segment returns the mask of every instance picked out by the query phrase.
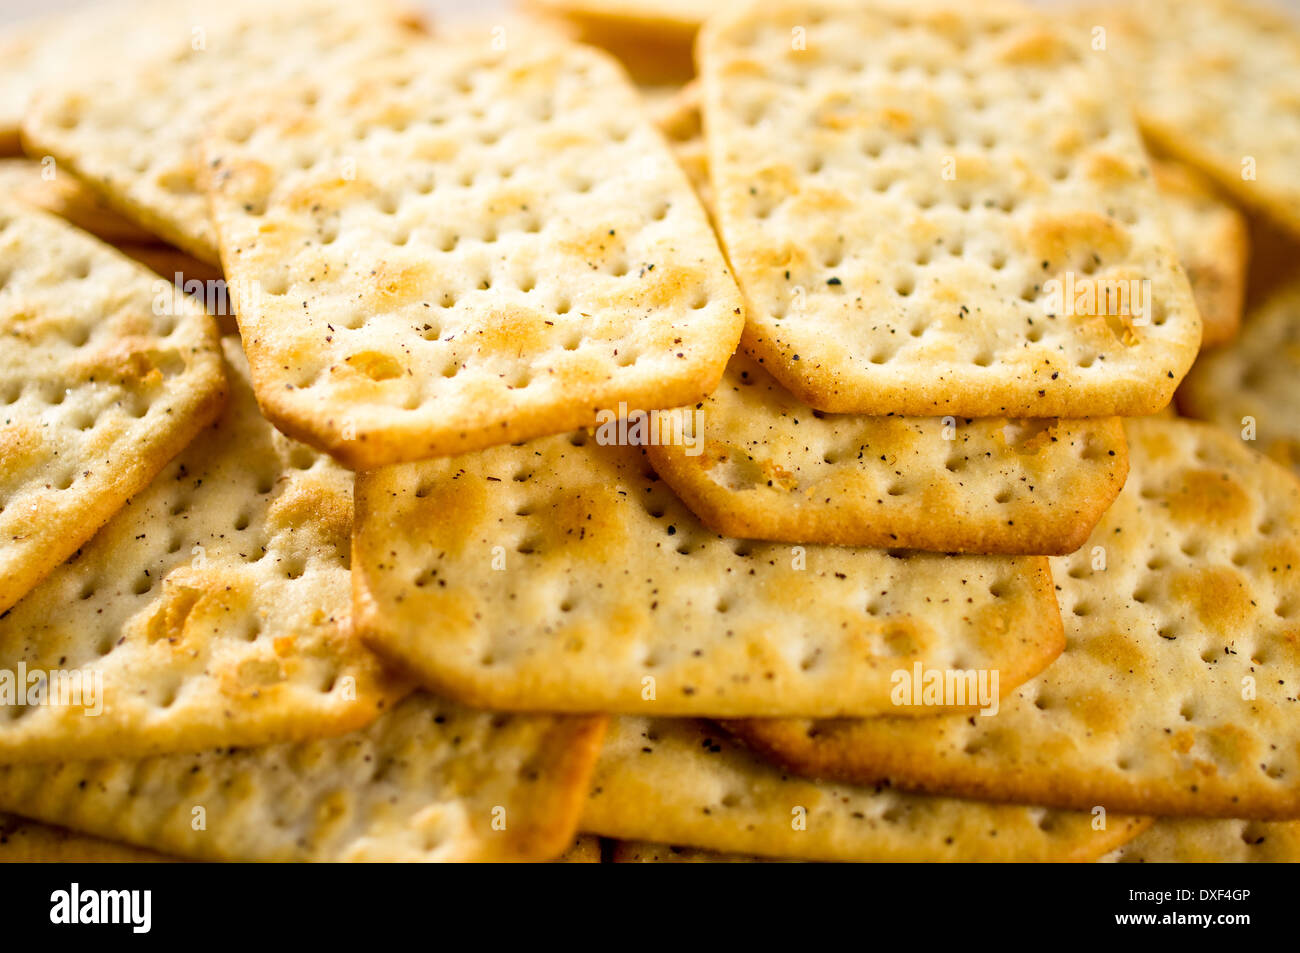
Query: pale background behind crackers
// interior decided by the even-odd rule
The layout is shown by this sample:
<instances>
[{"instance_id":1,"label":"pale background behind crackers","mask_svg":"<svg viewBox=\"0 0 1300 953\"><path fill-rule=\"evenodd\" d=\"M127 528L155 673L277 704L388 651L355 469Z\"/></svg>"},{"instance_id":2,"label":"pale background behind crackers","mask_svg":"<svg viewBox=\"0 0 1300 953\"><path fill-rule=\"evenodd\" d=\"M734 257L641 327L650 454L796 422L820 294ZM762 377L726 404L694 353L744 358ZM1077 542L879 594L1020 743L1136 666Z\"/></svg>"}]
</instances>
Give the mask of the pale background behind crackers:
<instances>
[{"instance_id":1,"label":"pale background behind crackers","mask_svg":"<svg viewBox=\"0 0 1300 953\"><path fill-rule=\"evenodd\" d=\"M508 0L413 0L436 17L447 19L458 17L490 14L495 11L507 9L514 5ZM0 24L8 22L93 4L97 0L0 0ZM1272 0L1290 9L1300 17L1300 0ZM1049 4L1060 3L1062 0L1036 0L1036 2ZM646 6L652 6L655 0L646 0Z\"/></svg>"}]
</instances>

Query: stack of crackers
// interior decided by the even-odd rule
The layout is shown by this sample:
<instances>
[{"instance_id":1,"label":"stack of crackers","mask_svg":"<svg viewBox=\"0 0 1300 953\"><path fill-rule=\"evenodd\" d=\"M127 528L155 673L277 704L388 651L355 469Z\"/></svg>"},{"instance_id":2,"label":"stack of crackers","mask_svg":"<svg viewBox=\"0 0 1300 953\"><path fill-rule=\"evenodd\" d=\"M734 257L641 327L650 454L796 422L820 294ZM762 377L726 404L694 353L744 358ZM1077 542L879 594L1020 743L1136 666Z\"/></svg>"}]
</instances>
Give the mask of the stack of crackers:
<instances>
[{"instance_id":1,"label":"stack of crackers","mask_svg":"<svg viewBox=\"0 0 1300 953\"><path fill-rule=\"evenodd\" d=\"M1271 8L1222 0L1061 9L869 0L532 0L501 22L425 23L401 2L127 0L12 28L5 37L0 149L0 214L0 858L21 860L1124 861L1300 860L1300 23Z\"/></svg>"}]
</instances>

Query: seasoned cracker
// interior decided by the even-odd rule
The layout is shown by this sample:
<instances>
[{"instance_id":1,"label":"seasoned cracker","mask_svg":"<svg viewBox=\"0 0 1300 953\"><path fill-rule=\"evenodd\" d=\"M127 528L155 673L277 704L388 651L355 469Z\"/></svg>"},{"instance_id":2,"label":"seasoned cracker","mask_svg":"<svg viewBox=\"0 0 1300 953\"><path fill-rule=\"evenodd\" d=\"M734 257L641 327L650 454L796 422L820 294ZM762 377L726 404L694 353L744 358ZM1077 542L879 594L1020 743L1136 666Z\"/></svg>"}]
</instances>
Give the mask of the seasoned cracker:
<instances>
[{"instance_id":1,"label":"seasoned cracker","mask_svg":"<svg viewBox=\"0 0 1300 953\"><path fill-rule=\"evenodd\" d=\"M1165 160L1153 162L1153 169L1183 267L1188 277L1202 322L1202 348L1221 346L1236 337L1240 325L1249 259L1249 233L1247 221L1239 211L1220 198L1206 180L1191 168L1180 163Z\"/></svg>"},{"instance_id":2,"label":"seasoned cracker","mask_svg":"<svg viewBox=\"0 0 1300 953\"><path fill-rule=\"evenodd\" d=\"M1074 861L1095 859L1137 835L1150 821L1111 813L1099 831L1091 814L971 802L904 794L885 787L863 788L813 782L785 774L740 746L714 725L688 719L614 718L598 763L581 822L583 830L622 840L645 840L736 853L814 860L919 862L948 861Z\"/></svg>"},{"instance_id":3,"label":"seasoned cracker","mask_svg":"<svg viewBox=\"0 0 1300 953\"><path fill-rule=\"evenodd\" d=\"M0 193L56 215L111 244L130 243L153 243L157 241L155 236L111 209L108 204L67 172L61 172L54 163L43 163L28 159L0 159Z\"/></svg>"},{"instance_id":4,"label":"seasoned cracker","mask_svg":"<svg viewBox=\"0 0 1300 953\"><path fill-rule=\"evenodd\" d=\"M468 704L503 709L714 715L899 711L890 699L894 674L914 667L997 670L1001 691L1037 673L1061 651L1061 630L1045 559L892 554L879 550L752 543L723 538L708 531L658 479L638 447L602 444L600 432L548 438L473 454L357 474L357 524L353 548L354 612L367 642L417 675L430 689Z\"/></svg>"},{"instance_id":5,"label":"seasoned cracker","mask_svg":"<svg viewBox=\"0 0 1300 953\"><path fill-rule=\"evenodd\" d=\"M9 608L80 546L218 414L226 394L215 324L201 309L186 301L158 300L157 278L87 234L47 214L7 199L0 200L0 338L0 552L0 614Z\"/></svg>"},{"instance_id":6,"label":"seasoned cracker","mask_svg":"<svg viewBox=\"0 0 1300 953\"><path fill-rule=\"evenodd\" d=\"M59 567L0 619L0 762L118 756L317 737L350 731L371 721L404 690L359 643L350 621L349 546L352 521L351 474L329 459L280 435L258 414L237 339L224 340L232 393L223 415L125 505L70 561ZM49 690L37 695L15 689L42 675Z\"/></svg>"},{"instance_id":7,"label":"seasoned cracker","mask_svg":"<svg viewBox=\"0 0 1300 953\"><path fill-rule=\"evenodd\" d=\"M1240 338L1230 347L1202 356L1178 391L1178 407L1185 415L1211 421L1300 475L1300 287L1300 274L1247 315Z\"/></svg>"},{"instance_id":8,"label":"seasoned cracker","mask_svg":"<svg viewBox=\"0 0 1300 953\"><path fill-rule=\"evenodd\" d=\"M1244 205L1265 214L1300 235L1300 169L1295 158L1300 145L1300 23L1294 14L1255 0L1145 0L1140 4L1106 5L1087 8L1074 17L1080 34L1091 40L1094 56L1107 62L1128 89L1145 135L1162 151L1203 170Z\"/></svg>"},{"instance_id":9,"label":"seasoned cracker","mask_svg":"<svg viewBox=\"0 0 1300 953\"><path fill-rule=\"evenodd\" d=\"M408 32L397 24L409 11L398 3L349 4L340 0L182 0L172 4L110 6L95 46L111 52L60 72L41 84L23 122L22 133L29 154L53 156L129 218L203 261L218 262L216 241L199 179L201 135L226 101L257 97L258 91L315 72L328 76L344 73L369 60L396 54L407 44Z\"/></svg>"},{"instance_id":10,"label":"seasoned cracker","mask_svg":"<svg viewBox=\"0 0 1300 953\"><path fill-rule=\"evenodd\" d=\"M1138 132L1106 69L1069 30L1027 10L779 0L722 14L706 23L698 45L716 222L748 305L743 348L806 404L827 412L988 417L1089 417L1150 414L1165 406L1200 345L1200 320L1170 237Z\"/></svg>"},{"instance_id":11,"label":"seasoned cracker","mask_svg":"<svg viewBox=\"0 0 1300 953\"><path fill-rule=\"evenodd\" d=\"M227 861L456 861L548 860L561 854L571 842L606 724L601 717L513 716L471 711L417 692L363 730L342 737L265 747L158 756L140 761L95 760L0 768L0 805L35 819L188 858Z\"/></svg>"},{"instance_id":12,"label":"seasoned cracker","mask_svg":"<svg viewBox=\"0 0 1300 953\"><path fill-rule=\"evenodd\" d=\"M1300 822L1274 822L1188 818L1166 818L1158 820L1147 830L1101 859L1106 862L1135 863L1295 863L1300 862Z\"/></svg>"},{"instance_id":13,"label":"seasoned cracker","mask_svg":"<svg viewBox=\"0 0 1300 953\"><path fill-rule=\"evenodd\" d=\"M1080 547L1122 487L1128 468L1122 423L1117 417L1103 420L1028 420L825 415L803 405L747 356L736 355L717 390L697 406L698 447L679 443L650 445L646 452L656 471L710 529L727 536L804 543L906 548L945 552L1032 554L1069 553Z\"/></svg>"},{"instance_id":14,"label":"seasoned cracker","mask_svg":"<svg viewBox=\"0 0 1300 953\"><path fill-rule=\"evenodd\" d=\"M419 44L330 85L298 91L303 98L247 104L225 116L209 146L214 206L227 278L242 291L236 307L261 406L277 426L359 468L471 450L593 424L601 409L668 407L696 401L715 386L740 336L741 299L698 201L617 65L597 51L541 34L511 41L504 52L456 42Z\"/></svg>"},{"instance_id":15,"label":"seasoned cracker","mask_svg":"<svg viewBox=\"0 0 1300 953\"><path fill-rule=\"evenodd\" d=\"M1042 674L1018 688L993 717L881 718L832 722L752 721L733 726L745 739L801 773L939 794L1088 810L1098 804L1119 811L1273 820L1300 818L1300 642L1296 638L1300 599L1300 485L1289 473L1216 428L1196 422L1150 418L1127 422L1132 470L1127 486L1080 552L1052 560L1067 639L1065 653Z\"/></svg>"}]
</instances>

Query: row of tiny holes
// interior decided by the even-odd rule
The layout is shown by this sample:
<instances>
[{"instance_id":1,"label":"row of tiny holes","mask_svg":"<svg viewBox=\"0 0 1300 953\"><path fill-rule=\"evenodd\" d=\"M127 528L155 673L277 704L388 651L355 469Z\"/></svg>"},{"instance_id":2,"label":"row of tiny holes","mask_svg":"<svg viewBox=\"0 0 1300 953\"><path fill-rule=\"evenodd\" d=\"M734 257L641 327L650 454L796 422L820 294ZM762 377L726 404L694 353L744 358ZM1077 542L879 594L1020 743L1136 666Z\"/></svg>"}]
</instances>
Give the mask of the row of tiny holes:
<instances>
[{"instance_id":1,"label":"row of tiny holes","mask_svg":"<svg viewBox=\"0 0 1300 953\"><path fill-rule=\"evenodd\" d=\"M300 448L295 451L289 465L300 471L308 471L320 463L322 458L308 450ZM134 595L141 596L147 594L157 581L147 572L138 577L131 590ZM301 560L286 560L288 567L285 571L285 578L292 580L301 577L307 567ZM168 507L170 518L182 517L189 511L191 504L187 499L182 498ZM272 492L277 479L262 475L256 486L256 494L264 496ZM232 525L235 532L242 533L248 530L251 525L251 516L246 512L239 512ZM94 581L89 581L81 587L78 598L83 601L93 598L99 588ZM175 555L184 548L185 538L173 534L168 546L167 555ZM257 562L269 555L269 541L255 548L258 554L251 562Z\"/></svg>"}]
</instances>

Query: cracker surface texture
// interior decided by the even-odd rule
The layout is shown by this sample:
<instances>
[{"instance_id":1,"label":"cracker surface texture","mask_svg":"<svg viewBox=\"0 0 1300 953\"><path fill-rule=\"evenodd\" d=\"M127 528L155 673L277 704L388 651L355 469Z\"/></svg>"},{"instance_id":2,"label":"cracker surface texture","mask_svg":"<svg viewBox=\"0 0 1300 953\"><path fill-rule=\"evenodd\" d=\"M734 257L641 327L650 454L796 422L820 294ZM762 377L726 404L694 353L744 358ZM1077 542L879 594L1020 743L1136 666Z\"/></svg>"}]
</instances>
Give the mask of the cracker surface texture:
<instances>
[{"instance_id":1,"label":"cracker surface texture","mask_svg":"<svg viewBox=\"0 0 1300 953\"><path fill-rule=\"evenodd\" d=\"M1090 417L1152 414L1165 406L1200 346L1200 320L1169 234L1138 131L1104 64L1067 29L1029 11L780 0L720 14L703 28L698 47L716 222L748 304L743 348L806 404L827 412L987 417Z\"/></svg>"},{"instance_id":2,"label":"cracker surface texture","mask_svg":"<svg viewBox=\"0 0 1300 953\"><path fill-rule=\"evenodd\" d=\"M1187 818L1162 818L1134 839L1102 858L1105 862L1137 863L1300 863L1300 822L1273 822Z\"/></svg>"},{"instance_id":3,"label":"cracker surface texture","mask_svg":"<svg viewBox=\"0 0 1300 953\"><path fill-rule=\"evenodd\" d=\"M0 27L0 155L22 155L21 126L33 98L43 86L72 74L91 75L96 70L111 68L126 50L121 42L132 23L149 23L174 0L139 0L129 4L124 2L81 5L72 16L58 14L27 19Z\"/></svg>"},{"instance_id":4,"label":"cracker surface texture","mask_svg":"<svg viewBox=\"0 0 1300 953\"><path fill-rule=\"evenodd\" d=\"M0 503L0 614L9 608L80 546L220 412L226 391L216 328L211 318L189 301L159 294L157 277L98 241L54 217L7 199L0 201L0 254L4 278L0 293Z\"/></svg>"},{"instance_id":5,"label":"cracker surface texture","mask_svg":"<svg viewBox=\"0 0 1300 953\"><path fill-rule=\"evenodd\" d=\"M1081 551L1051 560L1068 641L1065 653L1039 676L1024 684L991 717L744 722L734 730L796 771L866 783L889 781L898 788L1011 802L1172 815L1280 820L1300 817L1299 644L1296 637L1300 597L1300 485L1291 474L1215 427L1196 422L1151 418L1127 422L1132 472L1124 490Z\"/></svg>"},{"instance_id":6,"label":"cracker surface texture","mask_svg":"<svg viewBox=\"0 0 1300 953\"><path fill-rule=\"evenodd\" d=\"M556 862L573 863L602 863L602 857L601 838L587 834L579 834L562 854L556 858Z\"/></svg>"},{"instance_id":7,"label":"cracker surface texture","mask_svg":"<svg viewBox=\"0 0 1300 953\"><path fill-rule=\"evenodd\" d=\"M662 32L692 35L708 17L724 8L730 0L659 0L653 3L638 2L638 0L528 0L528 5L541 12L589 23L600 23L611 29L653 33Z\"/></svg>"}]
</instances>

